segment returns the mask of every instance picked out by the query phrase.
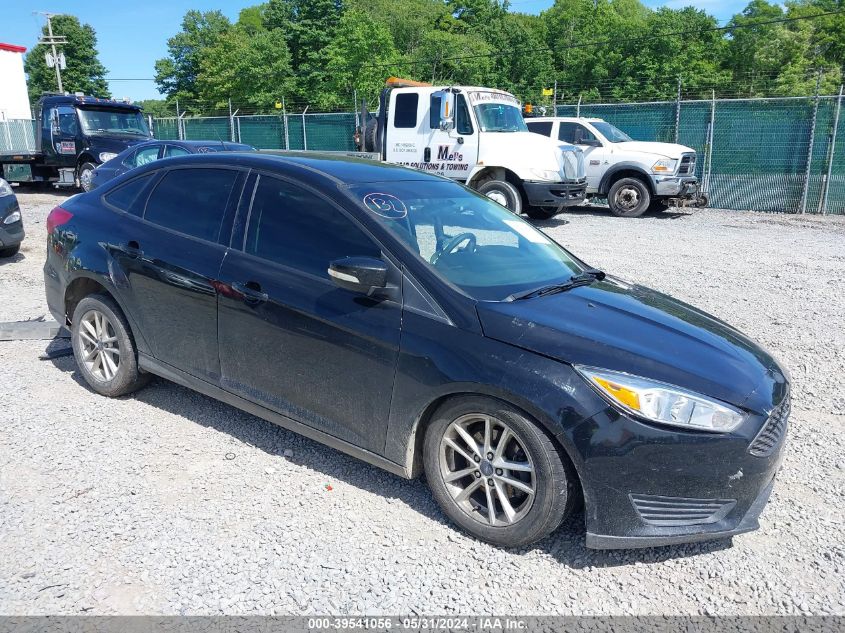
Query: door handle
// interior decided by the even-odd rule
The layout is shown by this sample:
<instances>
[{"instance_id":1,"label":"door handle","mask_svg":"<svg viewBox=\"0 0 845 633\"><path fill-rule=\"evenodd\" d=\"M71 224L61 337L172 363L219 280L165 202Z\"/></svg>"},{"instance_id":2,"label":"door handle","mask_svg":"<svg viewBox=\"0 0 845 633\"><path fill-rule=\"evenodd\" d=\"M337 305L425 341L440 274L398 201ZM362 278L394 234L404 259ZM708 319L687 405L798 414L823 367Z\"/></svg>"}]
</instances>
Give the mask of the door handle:
<instances>
[{"instance_id":1,"label":"door handle","mask_svg":"<svg viewBox=\"0 0 845 633\"><path fill-rule=\"evenodd\" d=\"M256 282L251 281L244 283L233 283L232 286L236 291L242 295L245 303L252 305L256 305L268 301L269 298L267 293L261 291L261 286Z\"/></svg>"},{"instance_id":2,"label":"door handle","mask_svg":"<svg viewBox=\"0 0 845 633\"><path fill-rule=\"evenodd\" d=\"M126 254L131 257L142 257L143 253L138 242L133 240L130 240L119 247L120 250Z\"/></svg>"}]
</instances>

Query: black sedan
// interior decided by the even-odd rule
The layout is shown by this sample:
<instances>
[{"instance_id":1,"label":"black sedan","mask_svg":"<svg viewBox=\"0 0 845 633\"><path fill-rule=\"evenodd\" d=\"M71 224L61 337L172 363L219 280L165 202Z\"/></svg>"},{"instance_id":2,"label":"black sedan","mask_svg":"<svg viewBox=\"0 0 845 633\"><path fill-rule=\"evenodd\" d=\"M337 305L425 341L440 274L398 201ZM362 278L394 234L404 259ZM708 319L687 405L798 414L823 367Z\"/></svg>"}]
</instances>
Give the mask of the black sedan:
<instances>
[{"instance_id":1,"label":"black sedan","mask_svg":"<svg viewBox=\"0 0 845 633\"><path fill-rule=\"evenodd\" d=\"M21 244L25 236L21 213L17 198L10 184L0 177L0 258L5 258L13 256L18 253Z\"/></svg>"},{"instance_id":2,"label":"black sedan","mask_svg":"<svg viewBox=\"0 0 845 633\"><path fill-rule=\"evenodd\" d=\"M788 375L768 352L729 325L671 297L591 268L525 221L490 200L450 180L395 166L315 155L273 156L243 153L183 157L141 167L97 191L72 198L50 213L45 281L49 309L59 322L70 324L79 373L96 392L117 397L142 387L152 373L189 387L405 477L425 476L444 513L473 536L504 546L528 545L555 530L578 503L586 504L587 546L601 548L649 546L725 537L756 529L781 460L790 401Z\"/></svg>"},{"instance_id":3,"label":"black sedan","mask_svg":"<svg viewBox=\"0 0 845 633\"><path fill-rule=\"evenodd\" d=\"M250 151L256 148L245 144L222 141L191 141L153 140L133 145L97 167L90 178L90 184L86 187L84 182L82 188L86 191L95 189L119 175L133 169L160 159L195 154L230 151Z\"/></svg>"}]
</instances>

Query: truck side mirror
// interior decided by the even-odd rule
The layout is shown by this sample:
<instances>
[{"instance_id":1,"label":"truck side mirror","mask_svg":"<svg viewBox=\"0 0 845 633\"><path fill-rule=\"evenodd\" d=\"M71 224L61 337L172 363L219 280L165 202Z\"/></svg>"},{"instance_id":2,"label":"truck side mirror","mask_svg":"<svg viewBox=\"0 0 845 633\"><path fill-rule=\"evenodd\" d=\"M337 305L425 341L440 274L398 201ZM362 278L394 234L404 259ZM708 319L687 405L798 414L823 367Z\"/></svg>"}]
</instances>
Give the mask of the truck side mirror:
<instances>
[{"instance_id":1,"label":"truck side mirror","mask_svg":"<svg viewBox=\"0 0 845 633\"><path fill-rule=\"evenodd\" d=\"M456 98L452 92L444 91L435 92L435 97L439 99L440 104L439 123L440 130L447 131L454 128L454 114Z\"/></svg>"},{"instance_id":2,"label":"truck side mirror","mask_svg":"<svg viewBox=\"0 0 845 633\"><path fill-rule=\"evenodd\" d=\"M50 112L50 116L52 131L54 133L58 133L60 130L60 121L59 114L57 109L52 109Z\"/></svg>"}]
</instances>

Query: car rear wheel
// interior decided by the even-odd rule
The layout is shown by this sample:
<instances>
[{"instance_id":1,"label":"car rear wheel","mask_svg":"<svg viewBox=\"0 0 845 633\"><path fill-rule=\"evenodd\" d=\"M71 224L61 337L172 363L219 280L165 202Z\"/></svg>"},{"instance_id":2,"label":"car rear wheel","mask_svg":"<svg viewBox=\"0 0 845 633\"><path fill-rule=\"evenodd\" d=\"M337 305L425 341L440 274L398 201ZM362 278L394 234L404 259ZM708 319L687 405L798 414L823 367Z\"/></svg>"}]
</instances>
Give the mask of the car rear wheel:
<instances>
[{"instance_id":1,"label":"car rear wheel","mask_svg":"<svg viewBox=\"0 0 845 633\"><path fill-rule=\"evenodd\" d=\"M145 385L149 380L150 376L139 372L136 349L124 316L111 298L103 295L91 295L81 300L74 310L71 334L73 350L80 371L88 384L98 393L111 397L121 396L136 390Z\"/></svg>"},{"instance_id":2,"label":"car rear wheel","mask_svg":"<svg viewBox=\"0 0 845 633\"><path fill-rule=\"evenodd\" d=\"M494 180L485 182L478 187L477 191L487 197L503 206L513 213L519 215L522 211L522 198L520 193L514 185L506 181Z\"/></svg>"},{"instance_id":3,"label":"car rear wheel","mask_svg":"<svg viewBox=\"0 0 845 633\"><path fill-rule=\"evenodd\" d=\"M91 189L93 173L97 166L90 162L84 162L78 167L77 176L80 188L85 192L89 192Z\"/></svg>"},{"instance_id":4,"label":"car rear wheel","mask_svg":"<svg viewBox=\"0 0 845 633\"><path fill-rule=\"evenodd\" d=\"M608 195L608 202L610 210L614 215L621 217L637 217L643 214L650 206L651 197L647 185L642 181L636 178L622 178L611 185Z\"/></svg>"},{"instance_id":5,"label":"car rear wheel","mask_svg":"<svg viewBox=\"0 0 845 633\"><path fill-rule=\"evenodd\" d=\"M424 444L424 468L434 497L451 520L474 537L501 546L512 547L530 544L544 537L556 529L571 510L576 496L575 478L553 443L537 425L516 409L500 401L481 397L468 396L454 399L436 413L426 433Z\"/></svg>"}]
</instances>

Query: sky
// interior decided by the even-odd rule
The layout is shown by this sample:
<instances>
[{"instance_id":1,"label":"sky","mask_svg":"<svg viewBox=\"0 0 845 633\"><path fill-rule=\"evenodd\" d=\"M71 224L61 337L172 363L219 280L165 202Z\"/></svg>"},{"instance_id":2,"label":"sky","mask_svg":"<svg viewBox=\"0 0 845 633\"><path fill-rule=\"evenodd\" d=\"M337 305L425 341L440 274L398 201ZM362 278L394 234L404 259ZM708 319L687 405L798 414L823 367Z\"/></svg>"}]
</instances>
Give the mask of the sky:
<instances>
[{"instance_id":1,"label":"sky","mask_svg":"<svg viewBox=\"0 0 845 633\"><path fill-rule=\"evenodd\" d=\"M0 42L22 45L31 48L37 41L44 18L36 12L66 13L75 15L84 23L88 23L97 31L100 60L108 70L107 77L113 96L137 100L160 97L152 78L154 74L154 61L167 55L166 41L179 30L182 18L189 9L208 10L218 9L234 21L242 7L258 4L261 0L142 0L138 1L90 0L0 0ZM691 5L705 10L723 23L746 6L748 0L643 0L646 5L655 8L662 6L677 8ZM512 0L511 5L514 11L536 13L551 6L554 0ZM124 81L128 79L144 81Z\"/></svg>"}]
</instances>

